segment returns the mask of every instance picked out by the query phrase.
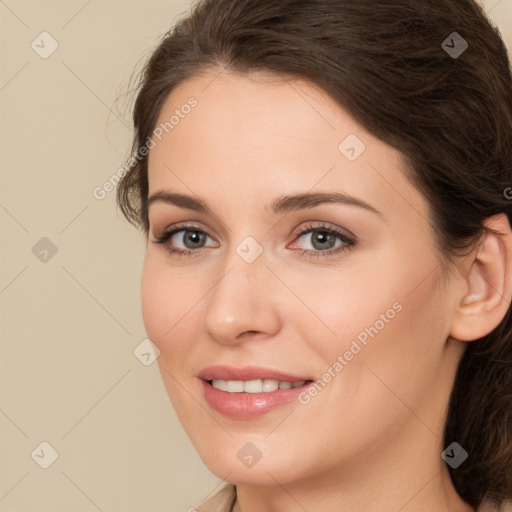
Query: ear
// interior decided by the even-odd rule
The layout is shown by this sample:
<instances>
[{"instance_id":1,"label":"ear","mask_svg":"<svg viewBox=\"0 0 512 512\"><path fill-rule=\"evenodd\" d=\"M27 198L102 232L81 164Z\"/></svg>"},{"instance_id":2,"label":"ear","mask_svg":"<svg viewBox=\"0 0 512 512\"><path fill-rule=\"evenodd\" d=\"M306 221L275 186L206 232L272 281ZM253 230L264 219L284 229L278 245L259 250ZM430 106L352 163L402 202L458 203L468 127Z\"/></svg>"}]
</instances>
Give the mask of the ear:
<instances>
[{"instance_id":1,"label":"ear","mask_svg":"<svg viewBox=\"0 0 512 512\"><path fill-rule=\"evenodd\" d=\"M470 341L478 339L488 334L499 325L509 309L512 295L512 232L507 216L502 213L485 219L484 224L500 233L499 235L485 232L480 241L466 261L462 273L464 280L462 288L463 292L457 302L449 336L461 341Z\"/></svg>"}]
</instances>

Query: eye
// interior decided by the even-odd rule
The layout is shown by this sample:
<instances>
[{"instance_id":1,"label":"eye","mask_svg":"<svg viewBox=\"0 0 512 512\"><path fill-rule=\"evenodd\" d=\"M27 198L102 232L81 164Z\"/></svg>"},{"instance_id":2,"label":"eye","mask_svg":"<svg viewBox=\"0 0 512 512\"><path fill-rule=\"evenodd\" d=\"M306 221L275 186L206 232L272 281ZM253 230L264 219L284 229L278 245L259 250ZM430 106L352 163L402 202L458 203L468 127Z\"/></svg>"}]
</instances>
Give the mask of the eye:
<instances>
[{"instance_id":1,"label":"eye","mask_svg":"<svg viewBox=\"0 0 512 512\"><path fill-rule=\"evenodd\" d=\"M308 247L302 249L302 254L307 257L314 257L312 258L324 257L344 252L353 248L356 244L355 238L337 229L325 224L315 225L310 224L301 231L295 234L298 239L303 238L308 243L304 244Z\"/></svg>"},{"instance_id":2,"label":"eye","mask_svg":"<svg viewBox=\"0 0 512 512\"><path fill-rule=\"evenodd\" d=\"M204 247L206 240L211 238L206 232L192 225L185 225L187 226L175 227L173 230L165 231L160 235L155 238L154 243L165 245L168 252L172 254L176 254L180 256L191 256L200 253Z\"/></svg>"},{"instance_id":3,"label":"eye","mask_svg":"<svg viewBox=\"0 0 512 512\"><path fill-rule=\"evenodd\" d=\"M325 257L341 253L349 250L356 246L356 241L355 237L346 234L337 228L322 223L319 225L310 224L294 235L298 239L309 240L308 247L301 249L302 255L308 258L314 258ZM155 237L154 243L164 245L167 251L171 254L181 257L192 257L201 255L207 248L205 244L208 239L214 240L205 231L193 225L186 225L182 226L177 226ZM218 243L214 241L213 247L218 247Z\"/></svg>"}]
</instances>

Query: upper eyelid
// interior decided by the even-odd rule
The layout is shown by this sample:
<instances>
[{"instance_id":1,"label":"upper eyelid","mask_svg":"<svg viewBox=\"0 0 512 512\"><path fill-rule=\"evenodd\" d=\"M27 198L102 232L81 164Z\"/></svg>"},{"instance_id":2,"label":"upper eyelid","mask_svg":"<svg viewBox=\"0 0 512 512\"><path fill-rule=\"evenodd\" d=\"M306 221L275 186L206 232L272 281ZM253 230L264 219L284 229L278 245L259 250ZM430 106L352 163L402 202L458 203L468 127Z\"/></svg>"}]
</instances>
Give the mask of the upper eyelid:
<instances>
[{"instance_id":1,"label":"upper eyelid","mask_svg":"<svg viewBox=\"0 0 512 512\"><path fill-rule=\"evenodd\" d=\"M351 232L345 228L339 227L329 222L325 221L306 221L307 226L300 229L294 229L294 233L302 233L310 229L330 229L334 231L341 231L353 236ZM209 235L209 229L206 229L201 226L197 225L192 221L185 221L182 223L179 222L163 229L161 232L163 234L176 231L183 230L188 230L197 229L198 231L202 231ZM316 222L320 223L317 225L312 225ZM301 225L305 223L303 222Z\"/></svg>"}]
</instances>

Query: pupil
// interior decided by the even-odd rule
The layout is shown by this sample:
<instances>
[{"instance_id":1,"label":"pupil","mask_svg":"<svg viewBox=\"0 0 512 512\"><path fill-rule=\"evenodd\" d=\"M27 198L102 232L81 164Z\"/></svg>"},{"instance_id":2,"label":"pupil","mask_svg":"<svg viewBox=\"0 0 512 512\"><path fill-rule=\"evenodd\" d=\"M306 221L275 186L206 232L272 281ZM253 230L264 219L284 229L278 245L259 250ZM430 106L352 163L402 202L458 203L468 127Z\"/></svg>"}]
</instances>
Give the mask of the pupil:
<instances>
[{"instance_id":1,"label":"pupil","mask_svg":"<svg viewBox=\"0 0 512 512\"><path fill-rule=\"evenodd\" d=\"M187 238L192 244L192 245L196 244L196 245L201 243L203 237L201 233L192 231L190 231ZM194 248L196 247L191 247Z\"/></svg>"},{"instance_id":2,"label":"pupil","mask_svg":"<svg viewBox=\"0 0 512 512\"><path fill-rule=\"evenodd\" d=\"M319 232L318 232L318 236L313 238L313 244L316 248L325 249L325 243L329 241L329 237L331 237L331 234L327 232L323 231ZM319 243L320 241L320 246L318 247L316 246L318 241Z\"/></svg>"}]
</instances>

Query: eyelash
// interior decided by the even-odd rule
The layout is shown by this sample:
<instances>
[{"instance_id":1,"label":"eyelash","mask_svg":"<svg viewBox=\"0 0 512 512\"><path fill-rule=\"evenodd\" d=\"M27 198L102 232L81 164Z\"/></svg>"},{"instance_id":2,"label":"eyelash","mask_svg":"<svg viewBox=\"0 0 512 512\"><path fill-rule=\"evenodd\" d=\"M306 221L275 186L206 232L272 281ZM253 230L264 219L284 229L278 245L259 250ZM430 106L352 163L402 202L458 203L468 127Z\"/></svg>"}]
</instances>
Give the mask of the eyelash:
<instances>
[{"instance_id":1,"label":"eyelash","mask_svg":"<svg viewBox=\"0 0 512 512\"><path fill-rule=\"evenodd\" d=\"M343 253L351 250L355 247L356 243L355 239L336 229L325 224L316 225L310 224L303 228L300 232L294 233L294 237L298 238L304 235L318 231L329 235L333 235L341 240L344 243L336 248L323 251L318 250L314 251L306 249L297 249L304 256L311 259L322 258ZM203 233L211 238L204 230L192 225L182 225L168 231L164 231L161 235L157 236L153 243L157 244L166 245L166 250L172 255L176 255L179 257L191 257L200 256L207 248L183 250L174 248L167 244L168 240L177 233L184 231Z\"/></svg>"}]
</instances>

